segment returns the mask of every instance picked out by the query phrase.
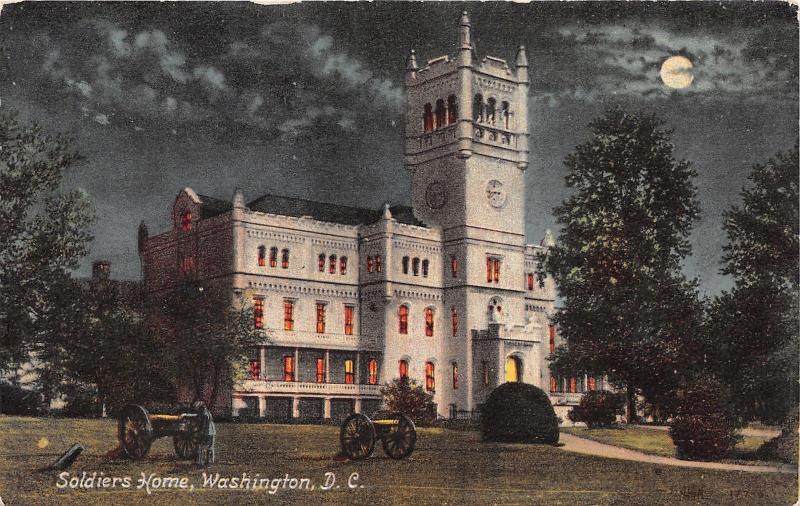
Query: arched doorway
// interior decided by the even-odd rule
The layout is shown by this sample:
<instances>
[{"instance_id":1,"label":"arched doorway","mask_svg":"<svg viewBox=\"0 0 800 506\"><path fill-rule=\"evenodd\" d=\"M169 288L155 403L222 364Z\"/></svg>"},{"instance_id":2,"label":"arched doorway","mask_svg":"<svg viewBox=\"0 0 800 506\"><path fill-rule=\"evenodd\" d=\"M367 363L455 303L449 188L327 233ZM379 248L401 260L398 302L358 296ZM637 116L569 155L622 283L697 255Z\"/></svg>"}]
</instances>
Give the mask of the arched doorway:
<instances>
[{"instance_id":1,"label":"arched doorway","mask_svg":"<svg viewBox=\"0 0 800 506\"><path fill-rule=\"evenodd\" d=\"M520 358L512 355L506 358L505 365L505 382L520 382L522 378L522 362Z\"/></svg>"}]
</instances>

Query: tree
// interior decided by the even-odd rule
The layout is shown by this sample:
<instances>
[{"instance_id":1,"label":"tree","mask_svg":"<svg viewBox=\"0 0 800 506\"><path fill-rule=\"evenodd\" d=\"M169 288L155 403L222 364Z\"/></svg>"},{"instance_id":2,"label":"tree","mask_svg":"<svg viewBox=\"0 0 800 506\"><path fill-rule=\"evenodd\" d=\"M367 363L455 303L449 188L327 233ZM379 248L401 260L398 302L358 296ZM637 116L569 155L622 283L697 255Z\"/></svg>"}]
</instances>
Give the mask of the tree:
<instances>
[{"instance_id":1,"label":"tree","mask_svg":"<svg viewBox=\"0 0 800 506\"><path fill-rule=\"evenodd\" d=\"M733 276L735 284L731 291L723 292L711 302L705 326L706 352L710 365L735 394L732 398L742 416L767 422L779 422L798 407L798 306L800 269L798 262L798 150L796 146L790 153L780 153L763 165L755 165L749 179L753 186L742 190L742 207L734 206L725 215L724 228L728 235L728 243L725 247L722 272Z\"/></svg>"},{"instance_id":2,"label":"tree","mask_svg":"<svg viewBox=\"0 0 800 506\"><path fill-rule=\"evenodd\" d=\"M406 378L397 378L392 381L381 388L381 392L385 409L390 412L398 412L404 414L413 420L415 424L422 425L429 425L435 418L435 409L432 395L428 393L419 385L413 380Z\"/></svg>"},{"instance_id":3,"label":"tree","mask_svg":"<svg viewBox=\"0 0 800 506\"><path fill-rule=\"evenodd\" d=\"M28 362L36 344L41 342L42 330L50 319L50 310L62 301L56 288L69 276L68 272L77 267L79 260L87 254L94 214L86 194L79 190L63 193L59 191L65 173L79 158L64 136L53 137L43 134L40 127L23 125L12 115L0 115L0 370L6 372Z\"/></svg>"},{"instance_id":4,"label":"tree","mask_svg":"<svg viewBox=\"0 0 800 506\"><path fill-rule=\"evenodd\" d=\"M553 368L607 375L611 382L626 389L629 421L635 416L635 395L638 391L651 401L664 401L672 397L667 393L678 385L684 367L692 362L700 308L695 281L686 279L681 272L681 262L690 253L689 234L699 211L693 179L696 174L688 162L674 159L670 133L655 116L628 113L616 108L589 124L594 137L574 150L564 161L569 171L565 182L574 193L553 211L562 229L558 242L542 260L543 266L555 279L563 304L553 317L568 345L554 356Z\"/></svg>"},{"instance_id":5,"label":"tree","mask_svg":"<svg viewBox=\"0 0 800 506\"><path fill-rule=\"evenodd\" d=\"M199 282L186 281L150 312L156 317L150 324L150 332L154 332L156 340L163 351L159 365L180 391L187 393L192 402L201 400L213 411L219 395L231 387L236 380L243 378L244 364L258 346L264 342L263 332L254 328L252 309Z\"/></svg>"}]
</instances>

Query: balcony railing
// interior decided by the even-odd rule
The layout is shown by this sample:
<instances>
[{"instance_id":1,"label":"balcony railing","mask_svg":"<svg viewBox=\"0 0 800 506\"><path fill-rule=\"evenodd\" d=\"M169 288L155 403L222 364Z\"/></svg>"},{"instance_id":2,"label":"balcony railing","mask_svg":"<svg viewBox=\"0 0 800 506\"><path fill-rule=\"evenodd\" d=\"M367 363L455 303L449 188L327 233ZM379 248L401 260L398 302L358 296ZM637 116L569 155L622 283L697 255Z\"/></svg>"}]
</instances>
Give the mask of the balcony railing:
<instances>
[{"instance_id":1,"label":"balcony railing","mask_svg":"<svg viewBox=\"0 0 800 506\"><path fill-rule=\"evenodd\" d=\"M578 404L580 400L584 393L556 392L550 392L549 395L555 404L559 405L570 404Z\"/></svg>"},{"instance_id":2,"label":"balcony railing","mask_svg":"<svg viewBox=\"0 0 800 506\"><path fill-rule=\"evenodd\" d=\"M244 380L236 390L239 393L256 393L279 394L302 395L336 395L359 396L380 397L380 385L325 383L294 382L256 380Z\"/></svg>"},{"instance_id":3,"label":"balcony railing","mask_svg":"<svg viewBox=\"0 0 800 506\"><path fill-rule=\"evenodd\" d=\"M307 331L290 331L265 329L265 344L275 346L298 347L308 347L328 349L378 351L378 337L353 334L353 335L334 333L319 333Z\"/></svg>"}]
</instances>

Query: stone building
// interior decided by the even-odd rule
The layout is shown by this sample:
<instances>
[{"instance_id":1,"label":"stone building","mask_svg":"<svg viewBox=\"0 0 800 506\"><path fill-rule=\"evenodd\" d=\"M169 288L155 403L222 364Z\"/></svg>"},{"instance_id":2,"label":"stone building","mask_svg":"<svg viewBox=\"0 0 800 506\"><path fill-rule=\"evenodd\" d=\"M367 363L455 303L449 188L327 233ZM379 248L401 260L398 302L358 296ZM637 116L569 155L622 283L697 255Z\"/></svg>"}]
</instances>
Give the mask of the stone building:
<instances>
[{"instance_id":1,"label":"stone building","mask_svg":"<svg viewBox=\"0 0 800 506\"><path fill-rule=\"evenodd\" d=\"M167 294L183 276L210 282L252 305L255 326L265 331L265 345L252 354L250 376L231 391L230 406L235 414L266 417L339 417L352 411L373 412L380 404L380 385L403 375L415 379L433 394L440 416L454 416L475 411L493 388L506 381L524 381L550 391L557 406L576 395L562 393L571 383L551 377L545 359L558 340L548 316L553 310L556 289L548 278L541 287L535 275L536 255L553 244L549 232L539 245L525 243L525 172L528 166L528 60L521 46L512 65L495 57L477 58L471 40L469 19L465 13L460 20L458 54L435 58L420 66L413 51L408 58L405 82L407 91L406 166L412 176L412 206L387 206L380 210L342 206L268 194L248 202L238 189L231 202L201 195L187 187L178 194L172 209L172 229L143 240L144 281L148 294Z\"/></svg>"}]
</instances>

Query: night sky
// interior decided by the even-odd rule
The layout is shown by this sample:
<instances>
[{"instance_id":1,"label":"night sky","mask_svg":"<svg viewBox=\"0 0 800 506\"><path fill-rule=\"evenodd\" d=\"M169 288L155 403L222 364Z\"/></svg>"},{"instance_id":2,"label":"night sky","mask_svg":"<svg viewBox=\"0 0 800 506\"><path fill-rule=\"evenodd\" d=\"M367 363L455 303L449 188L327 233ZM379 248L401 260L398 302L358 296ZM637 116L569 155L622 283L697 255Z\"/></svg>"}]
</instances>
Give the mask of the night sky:
<instances>
[{"instance_id":1,"label":"night sky","mask_svg":"<svg viewBox=\"0 0 800 506\"><path fill-rule=\"evenodd\" d=\"M137 278L136 228L143 219L152 232L164 231L174 195L186 185L200 193L228 199L239 185L248 201L266 192L344 204L378 208L385 202L409 204L410 178L403 166L404 98L403 69L409 50L415 48L420 62L455 51L459 12L469 10L477 53L513 60L517 45L527 46L533 80L530 92L531 165L527 171L527 232L529 242L539 242L546 228L555 228L551 209L566 197L564 156L588 138L587 122L612 106L657 113L673 130L676 155L694 163L703 213L694 230L694 256L686 262L686 273L700 278L702 293L713 294L730 285L718 272L723 236L722 212L735 202L752 165L793 147L798 136L798 37L796 9L784 3L690 3L684 2L481 4L305 4L289 5L154 3L7 4L0 15L0 108L17 110L22 120L37 120L47 131L68 133L85 159L70 172L65 186L85 188L99 211L91 253L78 274L86 276L91 259L110 259L116 278ZM694 81L687 89L671 90L658 77L662 61L677 54L692 60Z\"/></svg>"}]
</instances>

